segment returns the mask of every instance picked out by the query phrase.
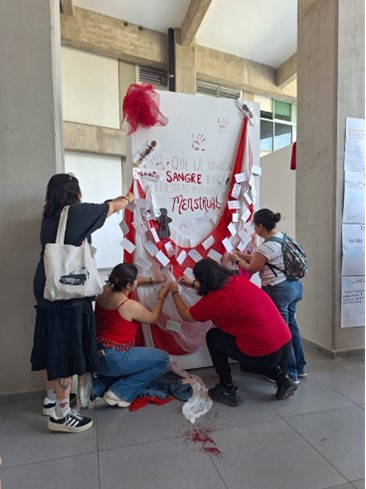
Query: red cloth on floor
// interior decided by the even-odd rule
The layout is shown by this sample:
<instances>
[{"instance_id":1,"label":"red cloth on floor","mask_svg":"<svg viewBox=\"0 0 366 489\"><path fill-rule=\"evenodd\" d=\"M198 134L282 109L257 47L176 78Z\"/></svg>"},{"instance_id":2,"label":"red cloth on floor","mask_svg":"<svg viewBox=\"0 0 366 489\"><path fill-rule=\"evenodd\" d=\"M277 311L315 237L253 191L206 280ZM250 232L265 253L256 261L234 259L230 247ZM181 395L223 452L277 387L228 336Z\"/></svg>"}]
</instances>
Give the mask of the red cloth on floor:
<instances>
[{"instance_id":1,"label":"red cloth on floor","mask_svg":"<svg viewBox=\"0 0 366 489\"><path fill-rule=\"evenodd\" d=\"M140 396L142 397L138 397L130 404L129 409L131 411L136 411L150 403L156 404L159 405L163 405L169 402L175 398L171 396L165 399L159 399L153 396Z\"/></svg>"}]
</instances>

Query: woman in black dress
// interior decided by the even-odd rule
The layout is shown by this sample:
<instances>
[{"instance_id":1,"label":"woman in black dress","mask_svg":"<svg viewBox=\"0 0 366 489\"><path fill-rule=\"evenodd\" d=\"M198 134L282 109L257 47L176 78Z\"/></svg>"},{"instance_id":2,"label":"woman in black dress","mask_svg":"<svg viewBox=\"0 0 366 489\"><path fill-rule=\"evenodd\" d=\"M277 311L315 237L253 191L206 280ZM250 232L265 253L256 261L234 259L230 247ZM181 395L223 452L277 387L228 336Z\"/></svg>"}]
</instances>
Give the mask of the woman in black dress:
<instances>
[{"instance_id":1,"label":"woman in black dress","mask_svg":"<svg viewBox=\"0 0 366 489\"><path fill-rule=\"evenodd\" d=\"M45 276L43 257L46 244L55 242L60 215L64 205L70 205L64 244L80 245L86 238L90 242L92 233L104 225L106 218L126 207L135 197L130 193L101 204L81 203L81 192L77 178L71 174L56 174L50 180L47 187L40 237L42 249L34 280L34 294L37 301L36 310L36 322L31 360L33 371L43 371L46 384L47 396L44 402L44 414L49 415L48 428L53 431L78 432L91 428L93 423L90 418L84 417L70 408L70 392L73 375L81 375L88 371L96 371L97 365L95 323L92 303L95 297L86 297L81 299L63 300L52 302L44 299Z\"/></svg>"}]
</instances>

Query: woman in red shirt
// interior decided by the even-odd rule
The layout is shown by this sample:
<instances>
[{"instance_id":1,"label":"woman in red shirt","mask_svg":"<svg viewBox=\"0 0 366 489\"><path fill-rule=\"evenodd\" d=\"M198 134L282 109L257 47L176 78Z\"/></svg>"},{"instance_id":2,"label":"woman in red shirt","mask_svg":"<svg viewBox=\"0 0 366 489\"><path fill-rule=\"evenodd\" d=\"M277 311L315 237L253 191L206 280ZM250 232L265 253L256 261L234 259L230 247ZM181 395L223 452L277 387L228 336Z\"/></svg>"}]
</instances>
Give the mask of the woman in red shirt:
<instances>
[{"instance_id":1,"label":"woman in red shirt","mask_svg":"<svg viewBox=\"0 0 366 489\"><path fill-rule=\"evenodd\" d=\"M190 308L185 304L179 294L177 281L170 284L170 289L179 314L184 321L203 321L211 320L216 327L208 331L206 341L213 365L219 377L220 382L216 387L209 389L209 395L213 400L225 403L230 406L236 406L240 400L237 387L233 383L229 361L229 357L239 362L243 366L260 371L275 378L277 386L276 398L281 401L296 392L297 386L278 366L285 363L291 351L291 332L270 297L257 286L242 276L232 274L232 272L210 259L204 259L195 264L193 271L196 278L193 282L185 276L178 281L184 285L194 287L202 298Z\"/></svg>"},{"instance_id":2,"label":"woman in red shirt","mask_svg":"<svg viewBox=\"0 0 366 489\"><path fill-rule=\"evenodd\" d=\"M97 298L95 310L97 343L99 358L99 366L92 380L90 372L79 379L79 399L82 407L87 407L90 397L103 397L107 404L120 407L128 407L135 398L142 392L149 383L168 368L170 361L168 353L160 349L147 347L135 347L135 339L140 322L150 324L155 323L162 311L164 301L169 291L168 285L160 288L155 306L150 311L137 301L129 297L138 285L137 274L137 269L134 264L122 264L115 266L109 276L108 281L101 295Z\"/></svg>"}]
</instances>

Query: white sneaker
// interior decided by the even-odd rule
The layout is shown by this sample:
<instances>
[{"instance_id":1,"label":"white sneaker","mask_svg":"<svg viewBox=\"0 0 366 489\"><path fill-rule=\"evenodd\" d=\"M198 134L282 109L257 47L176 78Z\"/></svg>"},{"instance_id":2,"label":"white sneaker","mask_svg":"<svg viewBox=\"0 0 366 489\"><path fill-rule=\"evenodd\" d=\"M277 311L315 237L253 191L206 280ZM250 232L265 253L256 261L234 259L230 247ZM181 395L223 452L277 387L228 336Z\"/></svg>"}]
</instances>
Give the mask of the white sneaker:
<instances>
[{"instance_id":1,"label":"white sneaker","mask_svg":"<svg viewBox=\"0 0 366 489\"><path fill-rule=\"evenodd\" d=\"M109 390L104 394L103 398L106 402L108 405L121 407L122 408L130 406L131 402L127 401L124 400L115 395L111 390Z\"/></svg>"},{"instance_id":2,"label":"white sneaker","mask_svg":"<svg viewBox=\"0 0 366 489\"><path fill-rule=\"evenodd\" d=\"M82 408L88 408L89 402L91 400L92 392L92 376L90 372L86 372L78 377L78 399L79 403Z\"/></svg>"}]
</instances>

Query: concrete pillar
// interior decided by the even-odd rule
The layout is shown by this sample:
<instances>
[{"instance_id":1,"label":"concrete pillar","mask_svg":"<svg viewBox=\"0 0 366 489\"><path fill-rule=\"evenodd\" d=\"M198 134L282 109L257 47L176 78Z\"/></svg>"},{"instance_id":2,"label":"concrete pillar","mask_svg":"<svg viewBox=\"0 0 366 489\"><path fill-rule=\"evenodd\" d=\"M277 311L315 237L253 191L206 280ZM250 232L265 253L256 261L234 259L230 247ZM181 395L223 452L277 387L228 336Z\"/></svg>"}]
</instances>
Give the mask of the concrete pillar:
<instances>
[{"instance_id":1,"label":"concrete pillar","mask_svg":"<svg viewBox=\"0 0 366 489\"><path fill-rule=\"evenodd\" d=\"M307 252L310 270L309 275L304 281L304 299L299 308L298 320L303 336L334 354L362 349L364 345L364 328L340 328L342 242L341 244L344 173L344 149L346 117L364 118L365 96L364 77L364 2L360 0L298 0L298 48L297 55L298 77L298 127L296 187L296 236Z\"/></svg>"},{"instance_id":2,"label":"concrete pillar","mask_svg":"<svg viewBox=\"0 0 366 489\"><path fill-rule=\"evenodd\" d=\"M197 90L196 79L196 50L194 42L191 46L184 46L180 44L180 30L176 29L175 56L175 84L176 92L195 94Z\"/></svg>"},{"instance_id":3,"label":"concrete pillar","mask_svg":"<svg viewBox=\"0 0 366 489\"><path fill-rule=\"evenodd\" d=\"M63 149L59 59L60 36L59 27L59 3L52 0L41 0L33 1L13 0L9 2L0 2L0 31L1 35L0 50L0 137L1 159L0 198L0 226L1 284L0 299L1 321L0 394L26 391L42 386L41 376L30 371L30 356L32 347L35 315L32 282L40 251L39 235L42 210L47 182L52 175L63 168Z\"/></svg>"}]
</instances>

